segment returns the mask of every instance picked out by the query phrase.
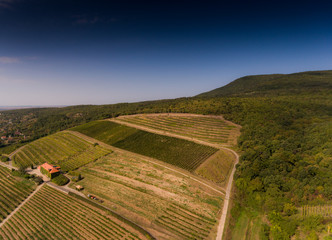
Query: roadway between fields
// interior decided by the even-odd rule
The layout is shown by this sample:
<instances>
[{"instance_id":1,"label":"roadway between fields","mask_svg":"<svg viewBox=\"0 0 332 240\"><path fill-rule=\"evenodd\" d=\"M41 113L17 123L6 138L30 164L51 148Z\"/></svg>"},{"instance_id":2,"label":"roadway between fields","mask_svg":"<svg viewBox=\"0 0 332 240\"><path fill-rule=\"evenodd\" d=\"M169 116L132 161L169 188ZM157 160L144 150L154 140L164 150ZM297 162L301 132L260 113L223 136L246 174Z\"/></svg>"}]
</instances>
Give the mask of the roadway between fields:
<instances>
[{"instance_id":1,"label":"roadway between fields","mask_svg":"<svg viewBox=\"0 0 332 240\"><path fill-rule=\"evenodd\" d=\"M229 151L234 155L236 159L234 163L233 168L229 177L226 189L226 193L223 206L221 218L220 217L218 228L216 240L222 240L222 239L224 232L229 205L230 198L233 182L234 175L236 168L237 163L238 165L239 159L239 155L233 150L223 146L216 144L205 142L205 141L172 133L158 130L145 127L115 119L107 119L110 121L114 122L131 127L142 130L158 134L163 135L179 138L180 138L191 141L201 144L211 146L216 148L225 150ZM205 184L201 182L202 184L206 185L208 184Z\"/></svg>"},{"instance_id":2,"label":"roadway between fields","mask_svg":"<svg viewBox=\"0 0 332 240\"><path fill-rule=\"evenodd\" d=\"M27 202L41 189L44 184L43 182L42 184L41 184L35 189L33 193L28 196L22 203L21 201L21 204L12 211L0 224L0 229L16 212Z\"/></svg>"}]
</instances>

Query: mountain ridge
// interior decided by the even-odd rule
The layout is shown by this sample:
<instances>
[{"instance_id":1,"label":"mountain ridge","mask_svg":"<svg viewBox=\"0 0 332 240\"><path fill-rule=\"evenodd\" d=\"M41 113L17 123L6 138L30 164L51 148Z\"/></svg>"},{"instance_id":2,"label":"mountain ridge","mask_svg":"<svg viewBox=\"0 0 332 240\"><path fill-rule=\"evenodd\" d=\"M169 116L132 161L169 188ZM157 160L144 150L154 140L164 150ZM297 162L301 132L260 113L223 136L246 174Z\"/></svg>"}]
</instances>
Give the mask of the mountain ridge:
<instances>
[{"instance_id":1,"label":"mountain ridge","mask_svg":"<svg viewBox=\"0 0 332 240\"><path fill-rule=\"evenodd\" d=\"M196 97L212 97L237 96L278 95L299 93L306 92L311 92L324 91L332 88L332 70L325 70L323 71L310 71L287 74L274 74L254 75L250 75L239 78L224 86L196 95Z\"/></svg>"}]
</instances>

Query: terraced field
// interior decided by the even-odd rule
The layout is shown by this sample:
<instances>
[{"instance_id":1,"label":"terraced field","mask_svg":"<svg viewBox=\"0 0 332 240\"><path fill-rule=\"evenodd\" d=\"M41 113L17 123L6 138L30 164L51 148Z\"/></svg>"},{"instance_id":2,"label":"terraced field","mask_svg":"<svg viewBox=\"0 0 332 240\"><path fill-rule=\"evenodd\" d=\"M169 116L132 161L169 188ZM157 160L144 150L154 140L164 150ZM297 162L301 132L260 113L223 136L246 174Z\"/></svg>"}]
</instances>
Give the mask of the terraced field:
<instances>
[{"instance_id":1,"label":"terraced field","mask_svg":"<svg viewBox=\"0 0 332 240\"><path fill-rule=\"evenodd\" d=\"M161 239L215 239L216 227L223 201L223 194L205 186L188 177L168 169L162 166L151 163L143 157L127 153L115 152L102 158L95 162L76 170L80 174L85 178L77 183L84 187L83 194L92 194L103 200L105 205L122 215L149 230L157 232L156 237L163 236ZM74 182L71 187L75 187Z\"/></svg>"},{"instance_id":2,"label":"terraced field","mask_svg":"<svg viewBox=\"0 0 332 240\"><path fill-rule=\"evenodd\" d=\"M122 149L154 158L190 171L194 171L197 167L218 150L218 149L208 146L177 138L160 135L136 129L112 122L108 121L97 121L79 126L72 129L73 131L77 131L95 139Z\"/></svg>"},{"instance_id":3,"label":"terraced field","mask_svg":"<svg viewBox=\"0 0 332 240\"><path fill-rule=\"evenodd\" d=\"M156 221L160 225L174 232L179 236L184 239L205 239L209 237L211 230L215 224L215 220L198 215L187 210L177 206L172 203L162 214Z\"/></svg>"},{"instance_id":4,"label":"terraced field","mask_svg":"<svg viewBox=\"0 0 332 240\"><path fill-rule=\"evenodd\" d=\"M33 182L23 179L12 176L8 169L0 166L0 218L0 222L8 216L24 199L28 197L31 192L35 189L35 185Z\"/></svg>"},{"instance_id":5,"label":"terraced field","mask_svg":"<svg viewBox=\"0 0 332 240\"><path fill-rule=\"evenodd\" d=\"M239 136L239 127L226 121L220 117L212 116L195 115L177 114L143 114L139 115L122 116L115 119L124 122L138 125L158 130L165 131L184 136L201 140L212 143L223 144L235 144L237 136Z\"/></svg>"},{"instance_id":6,"label":"terraced field","mask_svg":"<svg viewBox=\"0 0 332 240\"><path fill-rule=\"evenodd\" d=\"M92 205L60 192L48 186L45 186L38 192L24 205L1 227L0 236L4 239L147 239L144 235L135 229L114 217L106 212L92 206Z\"/></svg>"},{"instance_id":7,"label":"terraced field","mask_svg":"<svg viewBox=\"0 0 332 240\"><path fill-rule=\"evenodd\" d=\"M68 132L60 132L33 142L25 146L13 156L14 165L21 167L27 167L31 165L36 165L47 162L59 165L63 171L67 171L75 169L99 158L109 153L111 151L99 146L95 146Z\"/></svg>"}]
</instances>

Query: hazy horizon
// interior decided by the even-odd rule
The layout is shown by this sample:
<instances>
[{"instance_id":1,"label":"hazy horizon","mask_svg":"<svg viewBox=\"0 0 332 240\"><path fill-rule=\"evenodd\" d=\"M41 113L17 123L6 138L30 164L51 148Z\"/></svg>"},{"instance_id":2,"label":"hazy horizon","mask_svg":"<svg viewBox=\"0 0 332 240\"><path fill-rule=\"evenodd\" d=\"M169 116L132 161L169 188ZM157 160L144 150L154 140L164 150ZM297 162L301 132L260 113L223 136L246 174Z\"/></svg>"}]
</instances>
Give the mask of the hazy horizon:
<instances>
[{"instance_id":1,"label":"hazy horizon","mask_svg":"<svg viewBox=\"0 0 332 240\"><path fill-rule=\"evenodd\" d=\"M332 69L332 31L332 3L328 1L268 1L239 1L235 2L223 1L95 1L81 0L78 5L74 1L10 0L0 0L0 47L0 85L1 105L8 106L32 105L37 106L95 104L108 104L188 97L223 86L237 78L247 75L300 72L324 69Z\"/></svg>"}]
</instances>

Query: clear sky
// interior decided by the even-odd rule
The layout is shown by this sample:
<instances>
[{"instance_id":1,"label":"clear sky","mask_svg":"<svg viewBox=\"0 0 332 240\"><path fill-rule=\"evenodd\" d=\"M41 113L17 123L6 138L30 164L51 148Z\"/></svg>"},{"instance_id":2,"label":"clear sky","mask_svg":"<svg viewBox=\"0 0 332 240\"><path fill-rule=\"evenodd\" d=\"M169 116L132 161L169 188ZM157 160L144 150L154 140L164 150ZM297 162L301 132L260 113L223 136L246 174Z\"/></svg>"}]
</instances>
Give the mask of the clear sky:
<instances>
[{"instance_id":1,"label":"clear sky","mask_svg":"<svg viewBox=\"0 0 332 240\"><path fill-rule=\"evenodd\" d=\"M192 96L224 85L241 76L255 74L288 73L312 70L332 70L332 1L273 1L250 1L230 0L226 1L160 0L149 1L127 0L108 1L90 0L0 0L0 105L56 105L101 104Z\"/></svg>"}]
</instances>

